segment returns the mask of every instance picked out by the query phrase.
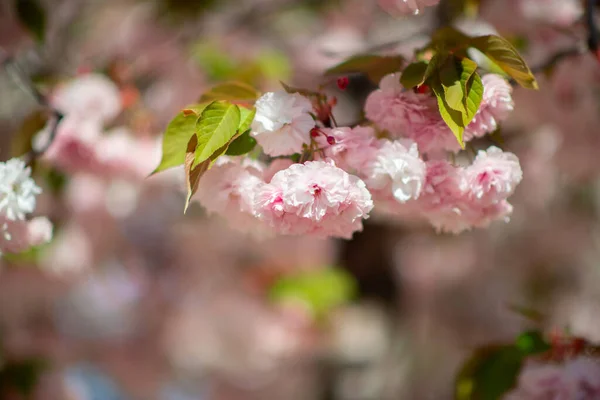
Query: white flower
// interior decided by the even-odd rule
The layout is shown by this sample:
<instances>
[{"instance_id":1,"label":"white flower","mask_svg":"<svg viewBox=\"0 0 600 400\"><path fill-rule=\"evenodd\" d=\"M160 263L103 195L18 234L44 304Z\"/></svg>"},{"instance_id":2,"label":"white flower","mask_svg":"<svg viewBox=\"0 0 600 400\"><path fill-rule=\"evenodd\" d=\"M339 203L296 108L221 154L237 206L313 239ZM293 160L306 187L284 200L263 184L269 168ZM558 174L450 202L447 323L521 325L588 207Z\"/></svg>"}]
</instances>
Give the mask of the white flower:
<instances>
[{"instance_id":1,"label":"white flower","mask_svg":"<svg viewBox=\"0 0 600 400\"><path fill-rule=\"evenodd\" d=\"M390 186L394 196L398 201L403 203L411 199L415 199L419 197L425 182L426 172L426 165L419 155L417 144L408 139L393 141L383 140L375 158L368 169L368 175L367 184L370 188L377 189L384 189Z\"/></svg>"},{"instance_id":2,"label":"white flower","mask_svg":"<svg viewBox=\"0 0 600 400\"><path fill-rule=\"evenodd\" d=\"M252 127L252 134L263 148L264 152L272 156L290 155L302 151L302 144L310 144L310 130L316 125L310 113L312 109L311 102L306 98L296 93L290 94L284 91L265 93L256 103L256 115Z\"/></svg>"},{"instance_id":3,"label":"white flower","mask_svg":"<svg viewBox=\"0 0 600 400\"><path fill-rule=\"evenodd\" d=\"M34 211L36 204L36 195L42 192L30 176L31 169L26 166L24 162L16 157L5 162L0 162L0 213L4 214L8 220L24 220L26 214Z\"/></svg>"}]
</instances>

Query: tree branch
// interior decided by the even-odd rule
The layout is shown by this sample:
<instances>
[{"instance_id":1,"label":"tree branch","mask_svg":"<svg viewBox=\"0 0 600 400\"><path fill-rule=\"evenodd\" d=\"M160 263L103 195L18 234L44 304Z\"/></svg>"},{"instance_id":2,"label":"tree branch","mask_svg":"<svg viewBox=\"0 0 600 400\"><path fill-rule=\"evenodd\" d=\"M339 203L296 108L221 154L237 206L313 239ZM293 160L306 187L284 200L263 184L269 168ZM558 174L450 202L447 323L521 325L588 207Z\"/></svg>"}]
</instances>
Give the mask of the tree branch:
<instances>
[{"instance_id":1,"label":"tree branch","mask_svg":"<svg viewBox=\"0 0 600 400\"><path fill-rule=\"evenodd\" d=\"M595 14L595 8L597 4L597 0L586 0L585 18L588 29L588 48L596 57L600 62L600 42L598 29L596 25Z\"/></svg>"},{"instance_id":2,"label":"tree branch","mask_svg":"<svg viewBox=\"0 0 600 400\"><path fill-rule=\"evenodd\" d=\"M0 62L3 68L22 91L29 94L39 105L49 110L51 114L49 125L50 131L47 143L42 148L32 149L26 154L23 157L26 163L29 164L42 155L52 144L56 136L59 124L63 117L63 114L50 105L45 96L38 90L30 79L14 59L7 54L4 50L0 48Z\"/></svg>"}]
</instances>

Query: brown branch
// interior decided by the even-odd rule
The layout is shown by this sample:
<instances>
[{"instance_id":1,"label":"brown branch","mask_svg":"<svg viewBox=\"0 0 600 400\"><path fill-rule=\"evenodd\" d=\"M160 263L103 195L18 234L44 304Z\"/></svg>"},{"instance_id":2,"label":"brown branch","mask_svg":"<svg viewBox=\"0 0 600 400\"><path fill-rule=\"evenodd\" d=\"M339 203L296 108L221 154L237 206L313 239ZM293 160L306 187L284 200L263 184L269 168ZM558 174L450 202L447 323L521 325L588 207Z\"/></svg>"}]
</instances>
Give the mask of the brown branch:
<instances>
[{"instance_id":1,"label":"brown branch","mask_svg":"<svg viewBox=\"0 0 600 400\"><path fill-rule=\"evenodd\" d=\"M0 63L12 79L19 87L23 91L28 94L41 106L50 111L51 115L49 124L50 128L50 134L47 142L42 148L32 149L26 154L23 157L26 163L29 164L42 155L51 145L55 139L60 122L64 116L61 112L52 107L45 97L35 86L27 74L21 68L15 60L7 54L7 52L0 48Z\"/></svg>"}]
</instances>

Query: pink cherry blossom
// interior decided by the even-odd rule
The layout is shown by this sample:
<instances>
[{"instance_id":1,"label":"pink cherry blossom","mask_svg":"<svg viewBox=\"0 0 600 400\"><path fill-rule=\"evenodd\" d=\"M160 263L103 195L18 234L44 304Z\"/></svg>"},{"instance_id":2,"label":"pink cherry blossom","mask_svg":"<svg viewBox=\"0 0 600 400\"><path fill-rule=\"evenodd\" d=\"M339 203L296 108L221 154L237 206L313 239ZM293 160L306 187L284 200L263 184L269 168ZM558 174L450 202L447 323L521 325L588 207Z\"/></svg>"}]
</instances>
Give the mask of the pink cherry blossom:
<instances>
[{"instance_id":1,"label":"pink cherry blossom","mask_svg":"<svg viewBox=\"0 0 600 400\"><path fill-rule=\"evenodd\" d=\"M583 13L583 8L581 2L577 0L520 0L520 8L522 13L526 18L539 21L566 27L572 25Z\"/></svg>"},{"instance_id":2,"label":"pink cherry blossom","mask_svg":"<svg viewBox=\"0 0 600 400\"><path fill-rule=\"evenodd\" d=\"M367 98L365 106L366 117L377 124L381 128L387 130L394 137L407 137L415 141L422 153L437 153L444 150L456 152L460 150L460 146L457 140L440 115L437 101L431 94L421 93L416 93L410 90L403 90L399 80L399 74L389 74L380 81L380 89L375 91Z\"/></svg>"},{"instance_id":3,"label":"pink cherry blossom","mask_svg":"<svg viewBox=\"0 0 600 400\"><path fill-rule=\"evenodd\" d=\"M253 230L255 231L259 228L260 222L253 214L254 196L260 186L264 184L262 178L264 166L248 158L233 158L224 156L219 158L214 166L206 172L200 181L196 195L194 196L209 213L217 214L225 218L233 228L246 232Z\"/></svg>"},{"instance_id":4,"label":"pink cherry blossom","mask_svg":"<svg viewBox=\"0 0 600 400\"><path fill-rule=\"evenodd\" d=\"M406 202L412 199L417 199L421 193L425 181L426 171L426 166L424 161L420 157L416 143L408 139L394 141L382 140L380 147L372 161L368 166L366 173L367 177L366 181L369 187L378 190L388 189L392 193L396 200L402 203Z\"/></svg>"},{"instance_id":5,"label":"pink cherry blossom","mask_svg":"<svg viewBox=\"0 0 600 400\"><path fill-rule=\"evenodd\" d=\"M504 121L514 108L514 103L512 99L512 88L508 82L500 76L495 74L487 74L482 77L482 81L484 88L484 92L481 104L474 118L464 131L464 140L468 141L475 137L481 137L488 133L492 133L498 128L499 122Z\"/></svg>"},{"instance_id":6,"label":"pink cherry blossom","mask_svg":"<svg viewBox=\"0 0 600 400\"><path fill-rule=\"evenodd\" d=\"M271 161L271 162L264 171L263 178L266 183L270 182L275 174L280 171L288 168L294 163L291 159L287 158L278 158Z\"/></svg>"},{"instance_id":7,"label":"pink cherry blossom","mask_svg":"<svg viewBox=\"0 0 600 400\"><path fill-rule=\"evenodd\" d=\"M491 177L485 176L485 190L477 179L483 176L476 171L487 170L482 160L489 153L502 159L506 158L510 160L505 162L504 166L514 172L511 168L515 168L513 162L515 157L510 153L503 153L499 149L492 147L487 152L480 152L481 158L469 167L456 167L445 161L431 161L427 163L427 174L423 194L418 200L423 216L440 232L448 232L456 234L474 227L481 228L487 227L496 220L502 220L507 221L512 212L513 208L506 200L512 193L519 179L509 173L504 175L500 174ZM512 183L504 185L500 182L502 178L513 179ZM496 185L504 190L495 190ZM502 154L498 155L496 150Z\"/></svg>"},{"instance_id":8,"label":"pink cherry blossom","mask_svg":"<svg viewBox=\"0 0 600 400\"><path fill-rule=\"evenodd\" d=\"M270 183L260 187L255 198L255 214L281 234L311 234L322 237L332 236L350 238L355 231L362 230L362 219L367 217L373 206L370 194L363 181L330 163L323 161L313 161L302 164L295 164L275 174Z\"/></svg>"},{"instance_id":9,"label":"pink cherry blossom","mask_svg":"<svg viewBox=\"0 0 600 400\"><path fill-rule=\"evenodd\" d=\"M56 135L54 139L43 155L43 159L52 164L64 172L72 173L84 171L86 172L97 173L101 172L101 164L96 155L96 151L95 146L102 132L102 128L97 121L72 117L62 120L57 128ZM34 137L34 148L42 149L50 139L49 135L50 133L48 126Z\"/></svg>"},{"instance_id":10,"label":"pink cherry blossom","mask_svg":"<svg viewBox=\"0 0 600 400\"><path fill-rule=\"evenodd\" d=\"M464 170L463 190L470 196L477 200L482 204L488 205L496 203L505 199L512 195L516 187L524 177L517 157L513 153L504 152L499 148L492 146L486 151L479 151L472 165L468 167Z\"/></svg>"},{"instance_id":11,"label":"pink cherry blossom","mask_svg":"<svg viewBox=\"0 0 600 400\"><path fill-rule=\"evenodd\" d=\"M101 123L110 121L114 118L121 112L122 108L120 93L118 87L108 78L102 75L96 74L88 74L73 80L58 89L54 94L51 100L53 105L68 117L75 117L94 120Z\"/></svg>"},{"instance_id":12,"label":"pink cherry blossom","mask_svg":"<svg viewBox=\"0 0 600 400\"><path fill-rule=\"evenodd\" d=\"M316 125L310 113L312 109L312 104L308 99L296 93L290 94L284 91L265 93L256 103L256 115L252 125L252 135L263 148L265 153L272 156L290 155L301 152L303 144L310 144L310 130Z\"/></svg>"},{"instance_id":13,"label":"pink cherry blossom","mask_svg":"<svg viewBox=\"0 0 600 400\"><path fill-rule=\"evenodd\" d=\"M392 15L419 14L425 7L437 5L440 0L378 0L380 6Z\"/></svg>"},{"instance_id":14,"label":"pink cherry blossom","mask_svg":"<svg viewBox=\"0 0 600 400\"><path fill-rule=\"evenodd\" d=\"M315 139L319 146L323 151L325 157L334 160L337 166L349 172L358 174L365 169L370 162L375 158L379 144L372 127L366 127L358 126L354 128L346 127L340 127L332 129L321 129L323 134L319 134ZM328 137L333 137L335 141L334 145L329 144Z\"/></svg>"},{"instance_id":15,"label":"pink cherry blossom","mask_svg":"<svg viewBox=\"0 0 600 400\"><path fill-rule=\"evenodd\" d=\"M52 223L46 217L37 217L30 220L11 220L3 216L0 219L0 225L2 228L2 235L0 235L0 253L17 253L25 251L32 247L39 246L48 243L52 239L53 229Z\"/></svg>"},{"instance_id":16,"label":"pink cherry blossom","mask_svg":"<svg viewBox=\"0 0 600 400\"><path fill-rule=\"evenodd\" d=\"M566 399L595 399L600 398L600 362L596 359L585 357L579 357L562 363L543 363L538 361L526 363L518 379L517 388L505 396L505 400L525 400Z\"/></svg>"}]
</instances>

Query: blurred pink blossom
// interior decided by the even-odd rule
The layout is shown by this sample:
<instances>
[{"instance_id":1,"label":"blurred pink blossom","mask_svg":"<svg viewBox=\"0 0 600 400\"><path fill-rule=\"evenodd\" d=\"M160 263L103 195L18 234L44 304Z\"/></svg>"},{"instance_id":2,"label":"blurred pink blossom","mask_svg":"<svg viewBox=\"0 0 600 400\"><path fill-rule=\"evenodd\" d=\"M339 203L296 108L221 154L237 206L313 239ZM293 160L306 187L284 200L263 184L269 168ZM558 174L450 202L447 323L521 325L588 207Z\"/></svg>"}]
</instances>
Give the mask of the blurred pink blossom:
<instances>
[{"instance_id":1,"label":"blurred pink blossom","mask_svg":"<svg viewBox=\"0 0 600 400\"><path fill-rule=\"evenodd\" d=\"M590 400L600 398L600 364L598 360L586 357L579 357L560 364L556 363L528 362L519 375L517 388L506 396L506 400L583 399Z\"/></svg>"}]
</instances>

